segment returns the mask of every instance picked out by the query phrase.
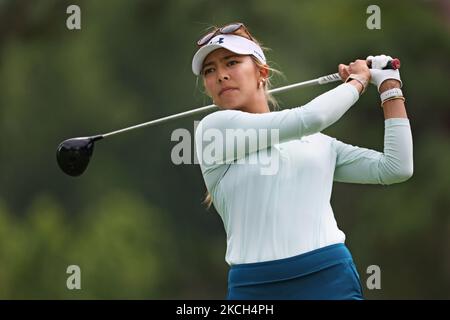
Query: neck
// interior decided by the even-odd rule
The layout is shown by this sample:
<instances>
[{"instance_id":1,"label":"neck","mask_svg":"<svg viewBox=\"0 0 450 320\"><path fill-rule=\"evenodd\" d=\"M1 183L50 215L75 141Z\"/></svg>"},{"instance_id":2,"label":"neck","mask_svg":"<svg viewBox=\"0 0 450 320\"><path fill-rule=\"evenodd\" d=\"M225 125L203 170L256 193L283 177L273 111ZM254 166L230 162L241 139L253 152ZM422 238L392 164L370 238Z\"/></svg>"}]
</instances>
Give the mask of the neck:
<instances>
[{"instance_id":1,"label":"neck","mask_svg":"<svg viewBox=\"0 0 450 320\"><path fill-rule=\"evenodd\" d=\"M239 110L250 113L266 113L270 112L270 110L266 96L264 90L258 90L254 98L255 99L251 99L250 103L246 104L246 105L239 108Z\"/></svg>"}]
</instances>

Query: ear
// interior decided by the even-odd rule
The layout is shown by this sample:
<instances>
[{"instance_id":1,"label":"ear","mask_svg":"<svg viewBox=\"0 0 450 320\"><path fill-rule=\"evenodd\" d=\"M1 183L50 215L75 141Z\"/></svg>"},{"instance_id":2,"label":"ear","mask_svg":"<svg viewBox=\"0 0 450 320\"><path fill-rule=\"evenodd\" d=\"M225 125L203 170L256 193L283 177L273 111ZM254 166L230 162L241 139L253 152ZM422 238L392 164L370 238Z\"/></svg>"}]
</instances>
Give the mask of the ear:
<instances>
[{"instance_id":1,"label":"ear","mask_svg":"<svg viewBox=\"0 0 450 320\"><path fill-rule=\"evenodd\" d=\"M264 65L264 67L259 68L259 73L260 77L265 78L263 79L267 79L269 76L269 69L268 65Z\"/></svg>"}]
</instances>

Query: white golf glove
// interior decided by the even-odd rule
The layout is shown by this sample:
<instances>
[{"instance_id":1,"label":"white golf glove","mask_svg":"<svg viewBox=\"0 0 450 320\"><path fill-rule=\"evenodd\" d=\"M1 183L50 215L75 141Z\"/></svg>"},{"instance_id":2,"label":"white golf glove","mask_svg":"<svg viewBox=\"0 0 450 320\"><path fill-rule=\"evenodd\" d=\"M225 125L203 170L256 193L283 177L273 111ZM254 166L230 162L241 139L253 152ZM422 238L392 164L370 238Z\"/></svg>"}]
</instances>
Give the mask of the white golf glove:
<instances>
[{"instance_id":1,"label":"white golf glove","mask_svg":"<svg viewBox=\"0 0 450 320\"><path fill-rule=\"evenodd\" d=\"M370 82L376 86L379 92L381 84L386 80L390 79L394 79L400 81L400 87L402 87L402 82L400 78L400 74L398 69L396 70L389 69L383 70L382 68L386 67L388 61L392 60L393 58L389 56L383 55L378 55L376 56L369 56L365 59L368 61L371 61L371 67L370 71L371 75L371 80Z\"/></svg>"}]
</instances>

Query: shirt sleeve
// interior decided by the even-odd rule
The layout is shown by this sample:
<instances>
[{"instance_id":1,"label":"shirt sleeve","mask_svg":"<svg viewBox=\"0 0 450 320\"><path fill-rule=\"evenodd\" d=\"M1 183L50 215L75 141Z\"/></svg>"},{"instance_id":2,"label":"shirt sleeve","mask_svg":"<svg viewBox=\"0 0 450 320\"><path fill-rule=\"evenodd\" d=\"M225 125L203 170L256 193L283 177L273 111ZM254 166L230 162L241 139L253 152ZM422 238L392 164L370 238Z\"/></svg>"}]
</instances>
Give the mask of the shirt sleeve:
<instances>
[{"instance_id":1,"label":"shirt sleeve","mask_svg":"<svg viewBox=\"0 0 450 320\"><path fill-rule=\"evenodd\" d=\"M358 100L359 96L357 89L350 84L342 84L337 87L317 97L303 106L285 110L259 114L243 112L236 110L228 110L218 111L208 115L198 124L195 134L197 156L199 163L204 165L204 168L227 163L243 158L248 154L269 147L273 145L319 132L335 122ZM245 144L245 148L238 148L240 142Z\"/></svg>"},{"instance_id":2,"label":"shirt sleeve","mask_svg":"<svg viewBox=\"0 0 450 320\"><path fill-rule=\"evenodd\" d=\"M413 150L412 137L409 119L405 118L391 118L385 120L384 149L384 153L347 144L333 138L332 142L332 146L336 153L336 162L334 176L334 181L353 183L370 184L377 184L388 185L405 181L411 177L413 173Z\"/></svg>"}]
</instances>

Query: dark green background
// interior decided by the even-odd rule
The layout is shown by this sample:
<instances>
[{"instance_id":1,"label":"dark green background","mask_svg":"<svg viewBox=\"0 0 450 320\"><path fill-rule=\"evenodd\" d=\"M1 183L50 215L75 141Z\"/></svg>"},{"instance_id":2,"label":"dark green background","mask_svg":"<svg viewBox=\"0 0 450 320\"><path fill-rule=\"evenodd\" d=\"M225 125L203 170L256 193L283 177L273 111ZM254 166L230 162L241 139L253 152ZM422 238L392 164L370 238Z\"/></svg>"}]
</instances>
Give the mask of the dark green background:
<instances>
[{"instance_id":1,"label":"dark green background","mask_svg":"<svg viewBox=\"0 0 450 320\"><path fill-rule=\"evenodd\" d=\"M363 282L367 280L366 267L375 264L381 267L381 290L364 290L369 299L450 298L450 150L449 146L450 118L449 98L450 14L443 1L295 1L291 0L213 1L61 1L51 0L29 1L0 0L0 299L88 298L187 299L222 299L226 293L227 266L224 260L226 242L221 220L212 208L208 213L201 203L206 189L198 165L173 165L170 151L177 144L169 139L176 128L185 128L193 132L193 120L201 120L200 116L174 121L168 124L127 133L98 143L90 166L82 177L70 178L57 168L55 153L58 144L67 138L104 133L211 103L191 71L191 59L196 49L195 42L206 27L236 21L244 21L253 34L272 50L267 53L268 61L286 76L273 79L277 87L336 72L338 64L382 53L401 58L401 77L414 139L414 176L405 183L388 186L335 183L332 202L338 224L345 233ZM384 118L376 91L373 86L342 119L324 132L345 142L383 151ZM337 84L295 90L278 96L282 108L298 107ZM81 30L71 31L66 28L66 8L70 3L81 6ZM66 289L66 267L71 264L80 265L82 291ZM381 7L381 30L367 30L367 6L375 3Z\"/></svg>"}]
</instances>

